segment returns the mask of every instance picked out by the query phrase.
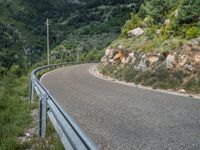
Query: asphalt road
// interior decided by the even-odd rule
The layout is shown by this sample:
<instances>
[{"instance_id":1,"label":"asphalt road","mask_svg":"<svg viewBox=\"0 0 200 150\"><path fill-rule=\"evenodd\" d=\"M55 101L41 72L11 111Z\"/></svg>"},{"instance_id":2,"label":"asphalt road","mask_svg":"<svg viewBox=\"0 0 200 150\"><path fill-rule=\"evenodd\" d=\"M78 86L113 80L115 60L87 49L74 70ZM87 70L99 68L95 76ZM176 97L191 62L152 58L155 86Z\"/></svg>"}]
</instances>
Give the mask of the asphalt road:
<instances>
[{"instance_id":1,"label":"asphalt road","mask_svg":"<svg viewBox=\"0 0 200 150\"><path fill-rule=\"evenodd\" d=\"M90 136L100 149L107 149L116 150L118 149L125 150L200 150L200 100L189 97L184 97L161 93L137 88L110 82L97 78L91 75L88 70L92 65L90 64L84 64L56 70L49 73L43 77L42 81L47 88L58 101L65 110L76 120L86 133Z\"/></svg>"}]
</instances>

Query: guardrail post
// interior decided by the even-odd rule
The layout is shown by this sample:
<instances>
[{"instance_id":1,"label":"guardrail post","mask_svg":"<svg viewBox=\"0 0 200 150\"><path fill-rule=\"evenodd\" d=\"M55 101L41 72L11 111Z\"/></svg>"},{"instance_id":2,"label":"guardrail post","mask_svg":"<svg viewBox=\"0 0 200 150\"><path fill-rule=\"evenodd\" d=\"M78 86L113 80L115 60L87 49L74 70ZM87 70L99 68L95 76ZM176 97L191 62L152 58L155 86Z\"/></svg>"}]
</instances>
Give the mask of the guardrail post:
<instances>
[{"instance_id":1,"label":"guardrail post","mask_svg":"<svg viewBox=\"0 0 200 150\"><path fill-rule=\"evenodd\" d=\"M30 92L29 90L30 101L33 102L34 98L34 82L32 80L32 75L30 73L30 88L29 86Z\"/></svg>"},{"instance_id":2,"label":"guardrail post","mask_svg":"<svg viewBox=\"0 0 200 150\"><path fill-rule=\"evenodd\" d=\"M47 105L47 100L48 98L46 94L42 94L41 96L40 94L39 107L39 137L40 137L44 138L46 133L46 121Z\"/></svg>"}]
</instances>

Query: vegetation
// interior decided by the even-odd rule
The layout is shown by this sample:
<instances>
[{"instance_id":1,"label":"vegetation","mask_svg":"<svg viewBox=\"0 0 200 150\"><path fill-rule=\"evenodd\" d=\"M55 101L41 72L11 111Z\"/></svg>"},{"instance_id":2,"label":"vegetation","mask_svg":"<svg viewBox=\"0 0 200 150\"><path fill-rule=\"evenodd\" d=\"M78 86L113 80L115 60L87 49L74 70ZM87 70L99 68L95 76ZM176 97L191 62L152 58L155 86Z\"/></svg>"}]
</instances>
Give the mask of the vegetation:
<instances>
[{"instance_id":1,"label":"vegetation","mask_svg":"<svg viewBox=\"0 0 200 150\"><path fill-rule=\"evenodd\" d=\"M200 89L200 74L199 72L195 74L192 78L188 80L184 80L187 75L187 73L182 70L170 70L165 67L167 66L161 65L157 67L153 69L155 70L153 71L147 71L143 72L137 71L134 70L132 65L128 65L120 69L118 65L108 65L106 66L100 66L99 69L100 71L103 75L112 77L116 79L121 80L128 82L133 82L136 84L144 85L146 86L150 86L154 88L168 89L177 90L181 89L185 89L189 92L195 93L199 91Z\"/></svg>"},{"instance_id":2,"label":"vegetation","mask_svg":"<svg viewBox=\"0 0 200 150\"><path fill-rule=\"evenodd\" d=\"M31 120L29 115L30 107L27 102L28 86L28 71L37 63L45 64L43 62L46 57L46 27L45 22L48 17L50 20L50 37L51 63L56 62L72 61L79 60L79 61L100 60L105 48L111 44L111 47L116 47L122 43L128 50L145 52L156 51L160 52L173 50L182 45L186 40L200 36L200 23L199 19L200 9L200 0L145 0L89 0L80 0L80 2L73 1L53 0L2 0L0 4L0 80L1 87L0 92L0 149L23 149L38 141L36 139L25 145L21 145L17 142L17 137L23 132L23 128L27 127ZM101 68L102 73L119 79L138 84L151 85L155 88L159 87L176 89L182 87L190 91L200 91L199 73L197 72L185 82L183 78L186 73L182 70L169 70L162 65L154 68L154 71L140 72L135 71L131 65L119 69L118 66L109 66ZM141 27L144 31L143 35L139 37L128 37L127 32L137 27ZM59 141L53 140L57 138L53 138L49 140L60 149ZM35 149L45 149L46 144L42 143ZM50 126L48 131L52 131Z\"/></svg>"},{"instance_id":3,"label":"vegetation","mask_svg":"<svg viewBox=\"0 0 200 150\"><path fill-rule=\"evenodd\" d=\"M200 24L199 15L200 11L199 6L199 0L194 0L190 1L186 0L178 0L180 1L168 0L164 1L160 0L151 0L143 2L138 13L132 13L131 18L127 21L123 27L121 32L121 36L119 37L111 43L111 47L116 47L122 43L128 50L149 52L152 51L159 52L166 51L170 51L179 47L181 43L185 41L200 36L200 29L199 22ZM136 38L134 37L131 38L127 36L129 31L138 27L141 27L144 31L143 35Z\"/></svg>"},{"instance_id":4,"label":"vegetation","mask_svg":"<svg viewBox=\"0 0 200 150\"><path fill-rule=\"evenodd\" d=\"M200 20L199 16L200 12L200 0L165 0L167 1L159 0L148 0L143 2L138 12L133 12L129 20L127 20L125 24L122 28L121 35L115 40L111 43L110 47L118 49L116 48L120 45L123 45L125 50L132 51L139 53L157 53L162 54L177 50L187 41L200 36ZM130 65L122 67L119 65L106 65L105 67L101 66L100 71L104 74L116 78L120 80L124 80L128 82L132 82L156 88L173 89L175 90L183 88L191 92L197 92L200 90L199 81L200 79L198 73L194 72L189 75L187 71L180 69L167 69L163 63L156 63L150 71L141 72L135 70L133 65ZM137 37L128 37L128 32L136 28L141 27L145 33Z\"/></svg>"},{"instance_id":5,"label":"vegetation","mask_svg":"<svg viewBox=\"0 0 200 150\"><path fill-rule=\"evenodd\" d=\"M23 75L24 76L17 77L19 74L16 67L12 67L12 71L11 72L3 72L4 73L4 77L2 77L2 71L1 70L0 83L1 87L0 88L0 118L0 128L1 126L0 133L0 149L4 150L9 149L16 149L21 145L17 142L17 138L23 133L23 129L26 128L31 121L30 112L30 106L28 102L27 95L28 97L28 86L27 77ZM13 70L15 72L17 73L13 74ZM13 78L17 78L16 80L13 80Z\"/></svg>"}]
</instances>

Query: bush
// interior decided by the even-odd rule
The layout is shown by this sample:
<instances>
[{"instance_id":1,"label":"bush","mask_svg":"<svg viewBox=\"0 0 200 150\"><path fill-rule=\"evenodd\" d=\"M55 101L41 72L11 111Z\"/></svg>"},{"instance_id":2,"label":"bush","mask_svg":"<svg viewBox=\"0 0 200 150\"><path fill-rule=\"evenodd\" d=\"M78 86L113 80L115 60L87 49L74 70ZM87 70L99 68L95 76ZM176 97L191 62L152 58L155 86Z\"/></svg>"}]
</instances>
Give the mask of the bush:
<instances>
[{"instance_id":1,"label":"bush","mask_svg":"<svg viewBox=\"0 0 200 150\"><path fill-rule=\"evenodd\" d=\"M193 27L189 28L186 32L186 38L189 39L198 37L199 33L200 33L198 28L196 27Z\"/></svg>"},{"instance_id":2,"label":"bush","mask_svg":"<svg viewBox=\"0 0 200 150\"><path fill-rule=\"evenodd\" d=\"M174 0L148 0L150 1L146 1L141 7L139 12L139 16L144 17L150 16L151 17L154 19L154 22L160 22L164 20L164 17L168 11L172 9L172 7L176 1Z\"/></svg>"},{"instance_id":3,"label":"bush","mask_svg":"<svg viewBox=\"0 0 200 150\"><path fill-rule=\"evenodd\" d=\"M158 68L157 67L153 73L153 76L157 77L159 81L167 80L169 78L170 74L170 73L166 67L165 65L160 65Z\"/></svg>"},{"instance_id":4,"label":"bush","mask_svg":"<svg viewBox=\"0 0 200 150\"><path fill-rule=\"evenodd\" d=\"M200 0L182 0L182 3L180 4L177 20L179 24L181 24L186 23L187 24L199 21L200 7Z\"/></svg>"},{"instance_id":5,"label":"bush","mask_svg":"<svg viewBox=\"0 0 200 150\"><path fill-rule=\"evenodd\" d=\"M0 75L1 77L5 75L7 71L8 70L4 67L0 66Z\"/></svg>"},{"instance_id":6,"label":"bush","mask_svg":"<svg viewBox=\"0 0 200 150\"><path fill-rule=\"evenodd\" d=\"M22 75L22 72L19 65L12 65L10 69L10 74L11 76L15 76L15 74L18 78L19 77Z\"/></svg>"},{"instance_id":7,"label":"bush","mask_svg":"<svg viewBox=\"0 0 200 150\"><path fill-rule=\"evenodd\" d=\"M132 66L127 66L123 68L122 72L122 76L123 80L127 81L128 82L133 82L134 80L134 76L135 78L136 73L133 68Z\"/></svg>"}]
</instances>

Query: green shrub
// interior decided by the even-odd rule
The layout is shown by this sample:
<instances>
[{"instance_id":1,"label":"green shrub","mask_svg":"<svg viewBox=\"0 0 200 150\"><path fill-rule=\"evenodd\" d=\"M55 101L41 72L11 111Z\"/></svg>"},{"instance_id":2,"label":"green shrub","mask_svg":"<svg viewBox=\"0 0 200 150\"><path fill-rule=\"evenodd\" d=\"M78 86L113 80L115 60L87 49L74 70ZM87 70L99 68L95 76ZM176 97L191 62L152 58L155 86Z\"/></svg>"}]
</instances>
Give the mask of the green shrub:
<instances>
[{"instance_id":1,"label":"green shrub","mask_svg":"<svg viewBox=\"0 0 200 150\"><path fill-rule=\"evenodd\" d=\"M134 76L135 78L136 73L133 68L133 66L127 66L123 68L122 71L122 76L123 80L127 81L128 82L133 82L134 80Z\"/></svg>"},{"instance_id":2,"label":"green shrub","mask_svg":"<svg viewBox=\"0 0 200 150\"><path fill-rule=\"evenodd\" d=\"M19 77L22 75L22 70L21 70L19 65L15 65L15 64L11 66L10 71L11 72L9 72L11 76L15 76L15 74L18 78Z\"/></svg>"},{"instance_id":3,"label":"green shrub","mask_svg":"<svg viewBox=\"0 0 200 150\"><path fill-rule=\"evenodd\" d=\"M198 37L198 36L200 33L199 29L196 27L193 27L189 28L186 32L186 38L189 39Z\"/></svg>"},{"instance_id":4,"label":"green shrub","mask_svg":"<svg viewBox=\"0 0 200 150\"><path fill-rule=\"evenodd\" d=\"M182 3L181 3L179 8L177 20L179 24L183 24L184 23L188 24L199 21L200 7L200 0L182 0Z\"/></svg>"},{"instance_id":5,"label":"green shrub","mask_svg":"<svg viewBox=\"0 0 200 150\"><path fill-rule=\"evenodd\" d=\"M161 65L155 69L153 73L153 76L157 77L159 81L167 80L169 78L170 74L169 70L167 69L165 65Z\"/></svg>"},{"instance_id":6,"label":"green shrub","mask_svg":"<svg viewBox=\"0 0 200 150\"><path fill-rule=\"evenodd\" d=\"M112 76L113 76L113 73L116 72L114 71L118 69L116 67L109 64L110 65L100 67L100 71L103 75Z\"/></svg>"},{"instance_id":7,"label":"green shrub","mask_svg":"<svg viewBox=\"0 0 200 150\"><path fill-rule=\"evenodd\" d=\"M4 67L0 66L0 75L1 77L5 75L7 71L8 70Z\"/></svg>"},{"instance_id":8,"label":"green shrub","mask_svg":"<svg viewBox=\"0 0 200 150\"><path fill-rule=\"evenodd\" d=\"M151 17L154 19L154 22L160 22L164 20L164 16L168 13L167 12L172 9L172 6L177 2L174 0L148 0L150 1L145 1L145 2L141 7L139 12L139 16L144 17L150 16Z\"/></svg>"}]
</instances>

